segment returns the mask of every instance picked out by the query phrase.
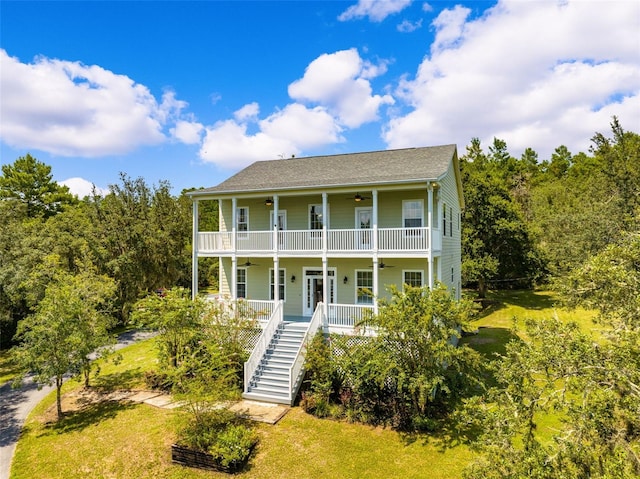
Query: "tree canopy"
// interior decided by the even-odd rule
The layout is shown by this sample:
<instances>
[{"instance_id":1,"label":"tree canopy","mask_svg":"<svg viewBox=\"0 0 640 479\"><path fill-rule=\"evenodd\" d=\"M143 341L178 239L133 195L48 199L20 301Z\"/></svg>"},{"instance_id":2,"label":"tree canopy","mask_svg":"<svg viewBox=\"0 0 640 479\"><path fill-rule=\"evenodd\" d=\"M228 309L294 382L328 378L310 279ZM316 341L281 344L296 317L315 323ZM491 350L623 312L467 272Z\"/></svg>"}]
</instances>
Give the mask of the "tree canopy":
<instances>
[{"instance_id":1,"label":"tree canopy","mask_svg":"<svg viewBox=\"0 0 640 479\"><path fill-rule=\"evenodd\" d=\"M73 204L76 200L70 193L68 187L59 184L52 180L51 167L37 160L29 154L23 157L19 157L13 164L2 165L2 176L0 176L0 198L25 205L25 213L27 217L47 217L55 214L63 209L67 205Z\"/></svg>"}]
</instances>

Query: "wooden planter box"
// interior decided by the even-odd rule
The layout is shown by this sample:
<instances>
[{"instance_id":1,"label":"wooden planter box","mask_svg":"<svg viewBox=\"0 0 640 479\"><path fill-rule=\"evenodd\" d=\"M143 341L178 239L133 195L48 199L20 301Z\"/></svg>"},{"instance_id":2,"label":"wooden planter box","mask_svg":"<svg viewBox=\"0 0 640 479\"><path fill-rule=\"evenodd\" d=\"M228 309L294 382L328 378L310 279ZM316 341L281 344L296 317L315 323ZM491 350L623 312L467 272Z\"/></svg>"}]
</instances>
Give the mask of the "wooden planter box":
<instances>
[{"instance_id":1,"label":"wooden planter box","mask_svg":"<svg viewBox=\"0 0 640 479\"><path fill-rule=\"evenodd\" d=\"M220 471L228 473L235 473L239 471L245 466L247 461L240 462L236 461L232 462L229 466L223 466L210 454L190 449L173 443L171 447L172 458L172 462L181 465L203 469L210 470Z\"/></svg>"}]
</instances>

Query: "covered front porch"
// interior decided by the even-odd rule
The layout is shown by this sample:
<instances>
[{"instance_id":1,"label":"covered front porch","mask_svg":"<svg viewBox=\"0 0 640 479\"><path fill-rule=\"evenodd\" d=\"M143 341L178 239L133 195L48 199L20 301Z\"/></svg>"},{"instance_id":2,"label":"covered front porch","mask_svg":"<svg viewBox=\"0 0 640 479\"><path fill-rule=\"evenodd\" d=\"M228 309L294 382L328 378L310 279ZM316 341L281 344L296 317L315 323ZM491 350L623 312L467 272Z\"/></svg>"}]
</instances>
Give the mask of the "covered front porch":
<instances>
[{"instance_id":1,"label":"covered front porch","mask_svg":"<svg viewBox=\"0 0 640 479\"><path fill-rule=\"evenodd\" d=\"M344 325L348 327L353 326L354 318L360 320L363 311L373 310L376 314L378 299L389 298L388 285L395 285L400 288L405 284L419 287L432 285L440 277L439 258L405 258L328 258L324 260L317 258L274 258L252 256L254 257L220 258L220 296L224 298L250 300L256 304L262 301L271 302L282 300L284 304L284 315L289 318L311 318L319 302L326 303L326 316L335 326Z\"/></svg>"},{"instance_id":2,"label":"covered front porch","mask_svg":"<svg viewBox=\"0 0 640 479\"><path fill-rule=\"evenodd\" d=\"M375 312L373 305L342 304L327 304L319 302L314 308L319 315L320 327L325 333L351 334L360 333L368 334L365 327L366 319ZM239 314L247 318L254 319L263 330L275 314L279 314L279 321L304 324L311 322L313 316L307 316L292 314L284 314L284 306L277 308L279 301L271 300L234 299L217 295L208 295L207 299L218 303L231 314Z\"/></svg>"}]
</instances>

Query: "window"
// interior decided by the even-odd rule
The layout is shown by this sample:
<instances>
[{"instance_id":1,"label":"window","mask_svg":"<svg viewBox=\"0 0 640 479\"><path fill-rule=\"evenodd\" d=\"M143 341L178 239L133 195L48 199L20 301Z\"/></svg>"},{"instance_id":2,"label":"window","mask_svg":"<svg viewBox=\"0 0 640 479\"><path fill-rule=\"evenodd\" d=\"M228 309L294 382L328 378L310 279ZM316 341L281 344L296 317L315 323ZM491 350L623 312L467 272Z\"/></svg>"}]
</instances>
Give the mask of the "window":
<instances>
[{"instance_id":1,"label":"window","mask_svg":"<svg viewBox=\"0 0 640 479\"><path fill-rule=\"evenodd\" d=\"M279 299L285 301L285 291L286 273L285 269L279 269L279 276L278 280L279 286ZM273 272L275 271L271 268L269 271L270 285L270 300L275 300L274 293L274 277Z\"/></svg>"},{"instance_id":2,"label":"window","mask_svg":"<svg viewBox=\"0 0 640 479\"><path fill-rule=\"evenodd\" d=\"M247 268L238 268L237 271L236 286L237 298L246 298L247 288Z\"/></svg>"},{"instance_id":3,"label":"window","mask_svg":"<svg viewBox=\"0 0 640 479\"><path fill-rule=\"evenodd\" d=\"M447 225L446 204L443 204L443 236L446 236L447 226Z\"/></svg>"},{"instance_id":4,"label":"window","mask_svg":"<svg viewBox=\"0 0 640 479\"><path fill-rule=\"evenodd\" d=\"M450 232L450 236L453 237L453 211L451 206L449 209L449 216L450 220L449 224Z\"/></svg>"},{"instance_id":5,"label":"window","mask_svg":"<svg viewBox=\"0 0 640 479\"><path fill-rule=\"evenodd\" d=\"M423 282L423 271L419 270L408 270L403 272L403 284L405 284L414 287L422 287L424 283Z\"/></svg>"},{"instance_id":6,"label":"window","mask_svg":"<svg viewBox=\"0 0 640 479\"><path fill-rule=\"evenodd\" d=\"M356 304L373 304L373 272L366 270L356 270Z\"/></svg>"},{"instance_id":7,"label":"window","mask_svg":"<svg viewBox=\"0 0 640 479\"><path fill-rule=\"evenodd\" d=\"M324 223L324 217L322 205L309 205L309 229L314 230L322 230Z\"/></svg>"},{"instance_id":8,"label":"window","mask_svg":"<svg viewBox=\"0 0 640 479\"><path fill-rule=\"evenodd\" d=\"M240 207L235 211L237 212L236 225L238 236L243 238L247 238L248 226L248 221L249 211L248 207Z\"/></svg>"},{"instance_id":9,"label":"window","mask_svg":"<svg viewBox=\"0 0 640 479\"><path fill-rule=\"evenodd\" d=\"M405 231L405 235L414 235L416 236L421 234L421 230L415 229L413 228L421 228L423 225L423 204L422 200L405 200L403 203L403 227L410 231Z\"/></svg>"}]
</instances>

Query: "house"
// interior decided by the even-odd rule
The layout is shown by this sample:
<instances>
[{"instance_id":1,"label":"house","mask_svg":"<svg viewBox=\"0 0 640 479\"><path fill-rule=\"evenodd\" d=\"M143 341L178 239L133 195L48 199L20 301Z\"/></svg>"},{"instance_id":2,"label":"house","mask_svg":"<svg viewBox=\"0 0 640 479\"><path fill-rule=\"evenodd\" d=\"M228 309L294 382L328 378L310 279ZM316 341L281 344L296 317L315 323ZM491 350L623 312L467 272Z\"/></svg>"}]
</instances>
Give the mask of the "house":
<instances>
[{"instance_id":1,"label":"house","mask_svg":"<svg viewBox=\"0 0 640 479\"><path fill-rule=\"evenodd\" d=\"M220 297L227 298L232 305L242 298L241 304L258 312L263 332L245 368L245 396L292 403L303 364L302 343L320 328L327 332L351 333L367 311L377 312L378 299L387 296L387 285L433 286L436 281L444 282L459 299L461 287L461 212L464 206L456 145L437 146L256 162L214 187L190 192L193 204L193 295L197 294L198 257L219 257ZM206 200L217 200L219 204L219 232L198 231L198 203ZM277 387L278 378L289 382L287 394Z\"/></svg>"}]
</instances>

